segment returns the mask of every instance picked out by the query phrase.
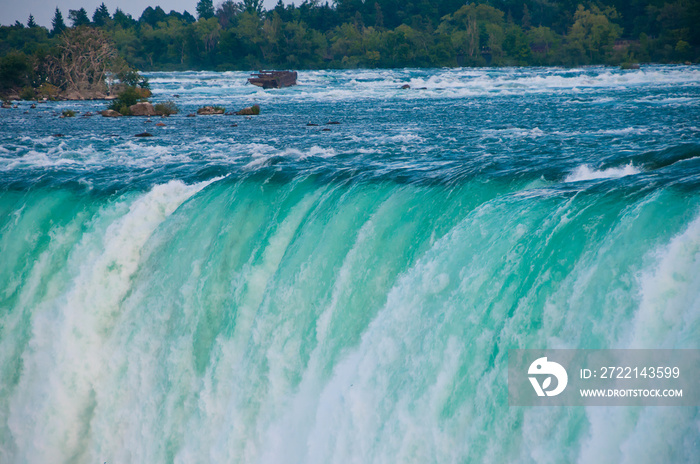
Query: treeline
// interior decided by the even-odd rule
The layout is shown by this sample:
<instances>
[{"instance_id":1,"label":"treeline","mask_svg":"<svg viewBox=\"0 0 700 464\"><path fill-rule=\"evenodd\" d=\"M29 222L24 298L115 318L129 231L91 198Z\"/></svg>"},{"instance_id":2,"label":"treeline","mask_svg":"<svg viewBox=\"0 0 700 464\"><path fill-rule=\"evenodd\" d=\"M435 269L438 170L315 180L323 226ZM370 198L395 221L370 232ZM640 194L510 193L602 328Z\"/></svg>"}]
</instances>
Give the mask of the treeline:
<instances>
[{"instance_id":1,"label":"treeline","mask_svg":"<svg viewBox=\"0 0 700 464\"><path fill-rule=\"evenodd\" d=\"M332 4L306 0L298 6L279 3L270 10L263 10L262 0L226 1L215 6L211 0L199 0L195 15L149 7L136 19L118 9L111 14L103 3L91 16L85 9L70 10L65 21L61 10L56 9L50 30L36 25L31 15L26 23L0 27L0 82L17 84L47 56L55 55L60 36L68 29L84 27L98 29L114 46L126 63L140 70L152 70L294 68L413 67L618 64L625 62L698 62L700 54L700 2L692 0L607 0L584 2L569 0L483 0L468 4L455 0L337 0Z\"/></svg>"}]
</instances>

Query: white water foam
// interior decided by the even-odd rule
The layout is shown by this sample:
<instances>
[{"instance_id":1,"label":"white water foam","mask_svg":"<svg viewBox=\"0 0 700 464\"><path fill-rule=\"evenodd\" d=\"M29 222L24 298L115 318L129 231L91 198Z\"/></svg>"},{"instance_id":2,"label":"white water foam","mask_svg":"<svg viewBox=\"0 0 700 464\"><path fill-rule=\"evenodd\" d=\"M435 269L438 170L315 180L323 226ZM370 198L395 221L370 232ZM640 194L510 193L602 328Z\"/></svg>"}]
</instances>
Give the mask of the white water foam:
<instances>
[{"instance_id":1,"label":"white water foam","mask_svg":"<svg viewBox=\"0 0 700 464\"><path fill-rule=\"evenodd\" d=\"M578 167L563 180L567 183L599 179L615 178L619 178L631 175L639 174L641 171L630 163L627 165L620 168L610 168L599 170L592 168L588 165L582 165Z\"/></svg>"},{"instance_id":2,"label":"white water foam","mask_svg":"<svg viewBox=\"0 0 700 464\"><path fill-rule=\"evenodd\" d=\"M93 224L94 230L85 234L69 258L70 268L75 272L70 289L33 317L31 341L23 356L22 376L10 403L8 423L16 449L15 462L37 463L81 461L86 450L88 436L85 421L94 405L96 392L102 389L98 385L109 367L105 362L111 356L104 349L105 340L119 314L121 302L131 287L131 279L138 268L143 248L155 229L187 199L217 179L188 186L178 180L156 186L129 205L115 204L103 215L108 221L117 211L117 218L103 229L97 222Z\"/></svg>"}]
</instances>

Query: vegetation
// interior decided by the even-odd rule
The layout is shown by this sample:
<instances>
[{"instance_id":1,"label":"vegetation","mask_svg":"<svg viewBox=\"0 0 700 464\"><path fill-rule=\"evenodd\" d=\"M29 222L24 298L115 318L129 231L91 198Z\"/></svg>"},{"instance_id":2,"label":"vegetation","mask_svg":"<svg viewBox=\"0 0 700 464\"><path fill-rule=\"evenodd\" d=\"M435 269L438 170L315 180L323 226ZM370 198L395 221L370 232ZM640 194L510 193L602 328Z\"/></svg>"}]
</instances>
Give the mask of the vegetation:
<instances>
[{"instance_id":1,"label":"vegetation","mask_svg":"<svg viewBox=\"0 0 700 464\"><path fill-rule=\"evenodd\" d=\"M150 90L135 86L127 86L124 90L118 94L118 98L114 99L108 108L116 111L125 116L132 114L129 107L141 101L147 101L148 96L150 96Z\"/></svg>"},{"instance_id":2,"label":"vegetation","mask_svg":"<svg viewBox=\"0 0 700 464\"><path fill-rule=\"evenodd\" d=\"M158 103L153 107L157 115L169 116L173 114L176 114L180 111L176 104L172 101L165 101L167 102Z\"/></svg>"},{"instance_id":3,"label":"vegetation","mask_svg":"<svg viewBox=\"0 0 700 464\"><path fill-rule=\"evenodd\" d=\"M76 114L76 112L72 110L65 110L63 111L62 112L62 117L74 117Z\"/></svg>"},{"instance_id":4,"label":"vegetation","mask_svg":"<svg viewBox=\"0 0 700 464\"><path fill-rule=\"evenodd\" d=\"M187 11L166 13L161 7L147 7L137 20L118 9L111 15L103 3L90 17L84 8L68 11L69 29L57 7L50 31L35 24L32 16L27 25L0 26L0 90L38 87L48 82L65 91L74 84L68 78L74 70L64 68L79 64L66 58L67 47L74 47L69 55L77 59L92 49L92 67L84 81L93 91L101 85L101 77L119 73L119 67L151 70L211 69L215 70L277 68L290 69L374 67L413 67L478 66L619 64L623 63L700 61L700 2L689 0L556 0L479 0L466 4L457 0L408 0L400 3L395 0L335 0L332 4L306 0L298 6L279 3L271 10L263 10L262 0L226 0L215 5L212 0L199 0L196 10L197 19ZM79 48L87 44L110 44L107 48ZM100 52L109 66L100 68ZM63 77L50 74L60 69ZM50 70L41 63L54 63Z\"/></svg>"}]
</instances>

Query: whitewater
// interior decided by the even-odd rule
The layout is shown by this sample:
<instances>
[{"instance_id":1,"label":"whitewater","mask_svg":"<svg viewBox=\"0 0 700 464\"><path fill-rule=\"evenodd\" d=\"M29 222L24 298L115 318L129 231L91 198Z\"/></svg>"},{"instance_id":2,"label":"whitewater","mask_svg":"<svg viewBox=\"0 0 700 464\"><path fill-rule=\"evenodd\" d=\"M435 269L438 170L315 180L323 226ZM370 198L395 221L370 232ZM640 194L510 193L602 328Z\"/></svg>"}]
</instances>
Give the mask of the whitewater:
<instances>
[{"instance_id":1,"label":"whitewater","mask_svg":"<svg viewBox=\"0 0 700 464\"><path fill-rule=\"evenodd\" d=\"M0 110L0 463L700 463L700 410L696 407L516 407L508 405L507 350L522 348L700 348L700 66L643 66L641 70L539 68L301 71L297 87L267 91L246 84L247 72L148 72L155 101L175 100L182 112L166 119L84 117L105 108L105 102L55 102ZM229 111L259 103L260 116L185 116L203 105L222 105ZM75 118L58 118L68 108L79 112ZM146 130L154 137L134 138Z\"/></svg>"}]
</instances>

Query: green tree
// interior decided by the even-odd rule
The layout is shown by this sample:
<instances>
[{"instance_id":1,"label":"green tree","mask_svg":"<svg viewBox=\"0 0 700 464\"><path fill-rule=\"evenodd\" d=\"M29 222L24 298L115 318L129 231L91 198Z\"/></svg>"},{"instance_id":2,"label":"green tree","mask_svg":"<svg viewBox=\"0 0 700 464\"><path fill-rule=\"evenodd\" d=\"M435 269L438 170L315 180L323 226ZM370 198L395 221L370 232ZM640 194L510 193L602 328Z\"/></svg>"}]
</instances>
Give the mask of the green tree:
<instances>
[{"instance_id":1,"label":"green tree","mask_svg":"<svg viewBox=\"0 0 700 464\"><path fill-rule=\"evenodd\" d=\"M110 15L108 9L104 3L101 4L95 11L92 18L94 24L99 27L104 26L109 19L110 19Z\"/></svg>"},{"instance_id":2,"label":"green tree","mask_svg":"<svg viewBox=\"0 0 700 464\"><path fill-rule=\"evenodd\" d=\"M78 10L69 10L69 18L71 21L73 27L86 26L90 24L90 20L88 16L87 12L83 7Z\"/></svg>"},{"instance_id":3,"label":"green tree","mask_svg":"<svg viewBox=\"0 0 700 464\"><path fill-rule=\"evenodd\" d=\"M37 25L32 14L30 14L27 23L27 27L31 28L33 27L37 27Z\"/></svg>"},{"instance_id":4,"label":"green tree","mask_svg":"<svg viewBox=\"0 0 700 464\"><path fill-rule=\"evenodd\" d=\"M589 62L602 62L606 54L610 53L615 41L620 35L622 31L621 27L609 20L617 18L617 13L614 7L609 7L603 10L594 5L590 9L586 9L580 4L574 16L574 23L567 37L569 50L573 51L578 50L583 50L587 57Z\"/></svg>"},{"instance_id":5,"label":"green tree","mask_svg":"<svg viewBox=\"0 0 700 464\"><path fill-rule=\"evenodd\" d=\"M215 11L214 12L213 0L199 0L196 7L197 14L199 19L208 19L214 17Z\"/></svg>"},{"instance_id":6,"label":"green tree","mask_svg":"<svg viewBox=\"0 0 700 464\"><path fill-rule=\"evenodd\" d=\"M65 30L66 28L61 11L56 7L54 18L52 20L52 26L51 35L54 36L59 34Z\"/></svg>"}]
</instances>

